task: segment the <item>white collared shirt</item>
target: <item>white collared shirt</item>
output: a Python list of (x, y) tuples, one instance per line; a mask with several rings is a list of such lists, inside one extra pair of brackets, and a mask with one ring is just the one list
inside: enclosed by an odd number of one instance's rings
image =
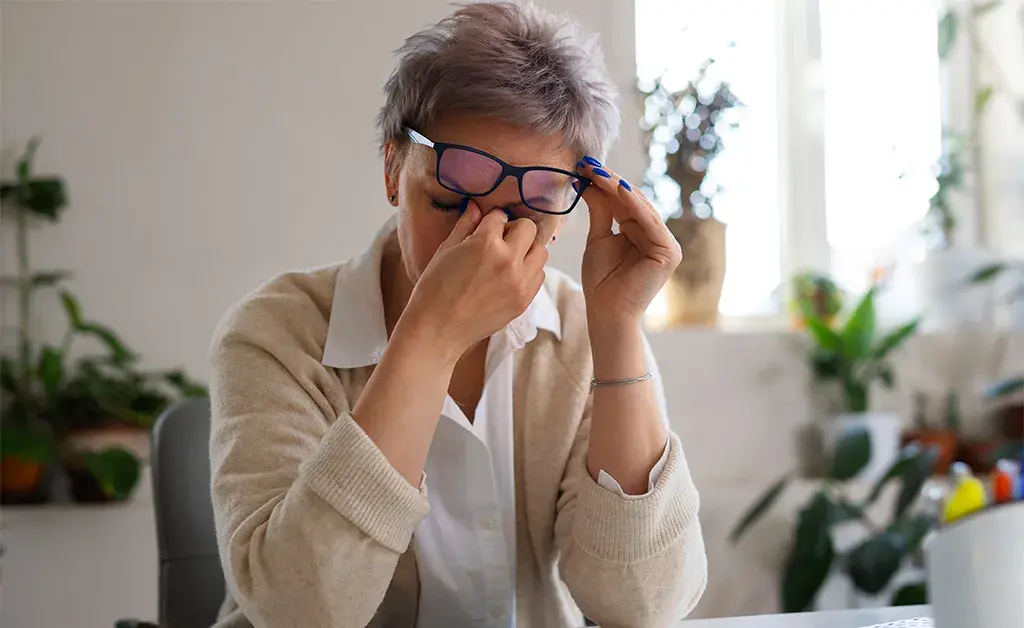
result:
[[(490, 337), (485, 364), (485, 383), (472, 424), (450, 396), (446, 397), (424, 469), (425, 477), (430, 477), (429, 514), (417, 527), (412, 540), (421, 582), (417, 628), (448, 628), (452, 626), (511, 627), (515, 625), (516, 536), (515, 521), (515, 482), (513, 460), (513, 354), (543, 332), (561, 339), (561, 319), (551, 295), (543, 287), (524, 313)], [(394, 217), (383, 226), (370, 250), (339, 267), (323, 360), (325, 365), (337, 368), (357, 368), (377, 364), (388, 342), (380, 283), (381, 259), (384, 245), (396, 227)], [(630, 500), (644, 496), (627, 496), (611, 476), (600, 470), (598, 484)], [(653, 488), (668, 459), (668, 444), (663, 454), (650, 473), (649, 490)]]

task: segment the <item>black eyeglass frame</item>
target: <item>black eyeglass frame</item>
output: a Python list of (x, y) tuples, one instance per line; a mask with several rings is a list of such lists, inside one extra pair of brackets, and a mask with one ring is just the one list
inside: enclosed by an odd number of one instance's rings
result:
[[(592, 184), (591, 180), (576, 173), (552, 167), (542, 166), (529, 166), (525, 167), (513, 166), (486, 152), (470, 146), (438, 142), (434, 142), (420, 133), (410, 128), (406, 128), (407, 135), (413, 143), (419, 144), (433, 149), (436, 154), (435, 177), (439, 185), (448, 190), (466, 197), (479, 197), (488, 195), (498, 188), (508, 176), (516, 177), (520, 198), (524, 205), (534, 211), (550, 215), (567, 215), (575, 208), (587, 187)], [(457, 149), (472, 152), (488, 158), (499, 164), (502, 169), (493, 186), (485, 192), (477, 193), (469, 193), (463, 190), (452, 187), (444, 182), (440, 176), (440, 166), (443, 153), (449, 149)], [(536, 208), (532, 206), (526, 201), (523, 189), (523, 176), (530, 171), (546, 171), (564, 174), (577, 180), (580, 184), (575, 198), (567, 209), (558, 212)]]

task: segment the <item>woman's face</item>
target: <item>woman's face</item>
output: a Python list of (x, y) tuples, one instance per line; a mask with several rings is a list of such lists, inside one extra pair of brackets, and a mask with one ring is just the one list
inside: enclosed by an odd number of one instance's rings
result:
[[(448, 236), (459, 219), (464, 197), (441, 186), (436, 177), (437, 158), (434, 149), (409, 142), (401, 154), (390, 141), (385, 148), (385, 180), (388, 196), (397, 196), (398, 214), (398, 235), (404, 266), (411, 280), (416, 282), (440, 245)], [(547, 166), (575, 172), (576, 159), (572, 150), (563, 145), (562, 137), (543, 135), (498, 121), (484, 118), (449, 116), (426, 128), (417, 130), (432, 141), (468, 146), (484, 151), (514, 166)], [(537, 225), (537, 241), (549, 245), (560, 228), (565, 217), (536, 212), (523, 205), (516, 178), (509, 176), (489, 195), (472, 198), (484, 214), (490, 211), (507, 211), (515, 218), (533, 220)]]

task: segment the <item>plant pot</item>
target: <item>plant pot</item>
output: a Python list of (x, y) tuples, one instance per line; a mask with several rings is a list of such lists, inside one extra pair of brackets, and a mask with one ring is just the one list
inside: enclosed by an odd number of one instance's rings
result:
[(864, 482), (872, 483), (881, 478), (899, 454), (901, 442), (901, 425), (898, 415), (881, 412), (866, 412), (864, 413), (844, 413), (827, 420), (821, 429), (825, 451), (832, 452), (839, 437), (848, 427), (859, 426), (866, 428), (871, 440), (871, 454), (867, 463), (854, 478)]
[(903, 445), (916, 441), (924, 448), (934, 447), (940, 452), (933, 473), (941, 475), (946, 473), (951, 465), (956, 459), (958, 448), (958, 435), (951, 430), (929, 429), (907, 431), (903, 437)]
[(726, 269), (725, 224), (713, 218), (701, 219), (689, 213), (669, 220), (665, 224), (683, 249), (683, 259), (666, 284), (667, 309), (665, 323), (667, 327), (690, 326), (713, 326), (718, 322), (719, 307)]
[(994, 305), (994, 292), (990, 284), (970, 285), (969, 278), (982, 267), (995, 261), (991, 254), (983, 250), (953, 248), (929, 252), (923, 261), (914, 266), (913, 273), (923, 318), (922, 328), (928, 330), (946, 330), (967, 327), (985, 327), (992, 323)]
[(957, 452), (957, 460), (966, 463), (975, 474), (986, 474), (994, 470), (994, 455), (1004, 442), (999, 440), (966, 440), (960, 442)]
[(13, 456), (0, 460), (0, 503), (7, 505), (20, 504), (37, 504), (49, 501), (50, 494), (46, 462), (22, 459)]
[[(143, 428), (113, 423), (102, 427), (74, 430), (69, 434), (64, 447), (64, 471), (69, 483), (69, 491), (73, 500), (82, 503), (109, 503), (127, 500), (138, 484), (138, 469), (125, 471), (124, 465), (137, 467), (149, 457), (149, 431)], [(109, 459), (103, 466), (109, 471), (106, 486), (89, 467), (88, 458), (100, 455), (110, 455), (111, 451), (121, 455), (111, 463)], [(127, 480), (122, 474), (128, 472)]]

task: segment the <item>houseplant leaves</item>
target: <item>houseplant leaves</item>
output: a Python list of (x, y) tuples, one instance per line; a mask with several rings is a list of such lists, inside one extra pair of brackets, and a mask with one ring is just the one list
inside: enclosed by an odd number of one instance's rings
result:
[(828, 525), (831, 517), (832, 503), (824, 492), (818, 492), (807, 506), (799, 512), (796, 533), (791, 551), (784, 570), (781, 591), (783, 612), (798, 612), (806, 610), (810, 607), (831, 569), (835, 556)]
[(762, 495), (746, 512), (734, 528), (730, 535), (730, 541), (735, 544), (749, 527), (758, 521), (777, 500), (790, 481), (790, 476), (787, 474), (781, 478), (766, 491)]
[(851, 424), (844, 426), (842, 432), (836, 442), (830, 466), (829, 477), (840, 481), (849, 479), (857, 475), (869, 461), (871, 456), (871, 438), (867, 428), (862, 425)]
[(132, 453), (121, 447), (113, 447), (99, 452), (89, 452), (82, 454), (82, 463), (85, 468), (96, 480), (104, 494), (113, 501), (122, 501), (128, 498), (138, 481), (140, 474), (140, 462)]

